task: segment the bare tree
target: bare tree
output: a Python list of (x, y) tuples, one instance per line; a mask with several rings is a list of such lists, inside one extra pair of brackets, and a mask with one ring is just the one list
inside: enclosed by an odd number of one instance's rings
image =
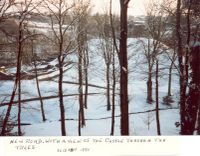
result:
[(173, 52), (172, 61), (169, 68), (169, 73), (168, 86), (168, 97), (172, 95), (171, 91), (172, 85), (171, 86), (172, 80), (172, 70), (176, 59), (176, 55), (175, 51)]
[[(75, 18), (77, 18), (77, 22), (75, 24), (77, 37), (76, 38), (77, 42), (78, 58), (78, 63), (79, 87), (78, 89), (79, 95), (79, 135), (81, 135), (81, 131), (80, 128), (86, 125), (85, 120), (84, 109), (85, 105), (87, 108), (87, 104), (84, 104), (83, 85), (84, 76), (82, 75), (85, 75), (86, 83), (88, 83), (87, 71), (88, 70), (83, 68), (87, 68), (88, 64), (87, 63), (88, 58), (87, 43), (87, 17), (89, 10), (89, 1), (85, 2), (84, 2), (81, 0), (77, 0), (73, 11), (74, 13)], [(84, 94), (87, 94), (87, 90), (86, 88), (86, 93)], [(85, 102), (87, 102), (86, 100), (85, 98)], [(84, 97), (87, 98), (87, 96)], [(89, 84), (84, 84), (87, 85)]]
[(64, 137), (66, 135), (65, 122), (65, 111), (63, 93), (63, 84), (62, 86), (63, 80), (63, 73), (64, 73), (63, 69), (65, 57), (70, 53), (70, 50), (72, 46), (72, 41), (67, 33), (67, 32), (72, 26), (73, 25), (77, 18), (73, 18), (71, 22), (69, 23), (67, 23), (66, 18), (69, 13), (69, 12), (74, 6), (74, 4), (70, 4), (65, 0), (46, 0), (45, 3), (45, 5), (48, 9), (50, 13), (51, 25), (52, 30), (55, 37), (55, 41), (54, 43), (58, 52), (59, 75), (58, 87), (59, 101), (61, 121), (61, 132)]
[[(54, 34), (56, 38), (56, 42), (58, 47), (58, 53), (59, 71), (59, 78), (58, 91), (60, 106), (60, 110), (61, 128), (61, 132), (62, 136), (66, 136), (65, 119), (65, 112), (63, 94), (63, 88), (62, 84), (63, 78), (63, 66), (64, 58), (63, 54), (64, 50), (64, 33), (63, 31), (64, 19), (63, 15), (65, 15), (66, 10), (65, 6), (64, 8), (65, 10), (61, 9), (63, 8), (62, 5), (66, 5), (64, 0), (52, 1), (48, 0), (46, 3), (51, 13), (50, 18), (51, 16), (51, 24), (53, 31)], [(59, 31), (55, 30), (54, 23), (54, 18), (55, 18), (57, 20), (58, 26), (58, 30)], [(50, 8), (53, 7), (55, 8)], [(68, 8), (67, 9), (68, 11)]]
[[(110, 135), (114, 135), (115, 121), (115, 91), (116, 85), (115, 70), (115, 49), (113, 45), (113, 52), (112, 59), (113, 57), (112, 63), (113, 71), (112, 75), (113, 73), (113, 83), (112, 88), (113, 86), (112, 95), (113, 93), (112, 100), (112, 116), (111, 127), (111, 131)], [(112, 0), (110, 0), (110, 10), (109, 8), (110, 24), (112, 33), (113, 43), (116, 41), (115, 34), (115, 30), (113, 24), (112, 6)], [(117, 43), (116, 45), (116, 49), (118, 50)]]
[(101, 54), (105, 63), (105, 68), (106, 66), (105, 72), (107, 90), (106, 92), (107, 104), (107, 111), (110, 111), (111, 109), (111, 100), (110, 102), (111, 97), (110, 93), (111, 83), (110, 81), (111, 75), (110, 75), (112, 59), (112, 45), (111, 34), (111, 30), (109, 22), (109, 17), (107, 13), (106, 14), (100, 15), (96, 17), (97, 27), (99, 34), (99, 35)]
[[(88, 85), (89, 87), (88, 82), (89, 84), (88, 79), (88, 70), (90, 62), (89, 53), (88, 43), (86, 43), (85, 48), (84, 54), (82, 55), (84, 55), (83, 58), (84, 56), (83, 62), (84, 66), (83, 64), (84, 68), (84, 73), (85, 85), (85, 89), (84, 94), (85, 92), (84, 99), (84, 105), (87, 110), (88, 106)], [(87, 36), (85, 37), (87, 38)], [(85, 39), (87, 40), (89, 39)], [(87, 32), (86, 33), (87, 35)]]
[(173, 102), (172, 95), (172, 84), (173, 72), (172, 74), (174, 67), (176, 68), (175, 62), (177, 58), (175, 46), (174, 49), (169, 51), (170, 52), (166, 52), (167, 56), (167, 57), (171, 63), (170, 63), (168, 71), (168, 85), (167, 94), (164, 98), (163, 96), (163, 101), (165, 104), (169, 104)]
[(160, 135), (161, 135), (160, 124), (159, 109), (159, 80), (158, 82), (159, 74), (159, 62), (160, 61), (156, 60), (156, 118), (157, 130), (157, 134)]
[(129, 108), (128, 91), (128, 71), (127, 52), (127, 21), (128, 3), (131, 1), (129, 0), (120, 0), (120, 48), (119, 52), (120, 68), (120, 99), (121, 117), (121, 135), (129, 135)]
[(147, 90), (147, 101), (148, 103), (152, 103), (153, 99), (152, 94), (152, 76), (153, 68), (155, 64), (157, 57), (161, 52), (161, 50), (163, 38), (166, 33), (166, 23), (168, 16), (164, 16), (164, 13), (161, 6), (163, 4), (155, 3), (158, 1), (152, 1), (148, 4), (147, 9), (147, 14), (146, 23), (147, 29), (146, 29), (148, 38), (148, 42), (147, 45), (144, 43), (143, 43), (145, 55), (146, 60), (147, 60), (148, 67), (148, 71)]
[(181, 134), (185, 134), (184, 126), (185, 120), (185, 106), (186, 96), (185, 83), (185, 79), (183, 74), (184, 74), (183, 57), (182, 39), (181, 30), (181, 15), (182, 17), (181, 8), (181, 0), (177, 0), (176, 18), (176, 25), (177, 41), (178, 41), (177, 46), (178, 60), (179, 64), (180, 78), (179, 82), (180, 84), (180, 114), (181, 118), (180, 120), (181, 130)]
[(90, 59), (89, 56), (88, 38), (88, 34), (90, 30), (89, 31), (88, 25), (89, 27), (89, 23), (88, 19), (89, 20), (91, 8), (90, 7), (90, 0), (86, 0), (88, 1), (83, 2), (82, 7), (83, 7), (82, 11), (82, 15), (79, 17), (83, 19), (81, 20), (84, 21), (81, 26), (83, 30), (82, 31), (84, 40), (83, 53), (83, 69), (85, 85), (84, 96), (84, 106), (87, 110), (88, 107), (88, 103), (87, 105), (88, 101), (88, 70), (90, 61), (88, 60)]
[(112, 55), (112, 82), (113, 80), (112, 85), (112, 116), (111, 127), (111, 131), (110, 135), (114, 135), (115, 127), (115, 104), (116, 85), (117, 81), (116, 74), (117, 70), (116, 69), (116, 62), (117, 62), (115, 58), (116, 58), (116, 53), (118, 57), (119, 55), (119, 50), (116, 37), (116, 30), (115, 32), (116, 28), (114, 26), (114, 17), (112, 13), (112, 0), (110, 0), (110, 10), (109, 14), (110, 18), (111, 34), (113, 42)]
[(168, 59), (170, 63), (168, 69), (169, 67), (168, 72), (168, 85), (167, 94), (164, 98), (163, 96), (163, 101), (165, 104), (169, 104), (173, 102), (174, 102), (172, 96), (173, 94), (172, 93), (173, 85), (172, 87), (173, 71), (174, 69), (178, 69), (176, 63), (177, 58), (177, 54), (176, 50), (177, 42), (174, 42), (174, 40), (176, 40), (174, 32), (174, 26), (170, 27), (172, 28), (172, 33), (165, 38), (164, 40), (164, 44), (166, 44), (169, 48), (170, 49), (166, 49), (165, 53), (166, 55), (166, 59)]
[(15, 79), (15, 81), (12, 93), (6, 114), (4, 119), (2, 128), (1, 135), (5, 135), (7, 123), (9, 119), (11, 110), (12, 108), (13, 101), (15, 97), (17, 88), (18, 88), (18, 135), (22, 135), (21, 128), (21, 68), (23, 52), (23, 46), (24, 42), (31, 36), (26, 36), (25, 33), (25, 29), (27, 21), (26, 20), (29, 13), (33, 11), (41, 2), (32, 3), (34, 2), (31, 0), (23, 0), (18, 3), (14, 4), (16, 5), (14, 6), (17, 11), (16, 12), (18, 15), (18, 30), (16, 38), (17, 44), (17, 69)]
[(38, 72), (36, 58), (37, 58), (37, 54), (35, 53), (34, 52), (34, 40), (35, 39), (31, 38), (31, 49), (33, 57), (34, 70), (35, 72), (36, 84), (39, 97), (41, 110), (42, 120), (45, 121), (46, 121), (45, 113), (44, 108), (44, 106), (41, 93), (40, 88), (38, 77)]
[(188, 113), (186, 98), (187, 100), (187, 91), (189, 86), (188, 82), (189, 78), (189, 61), (191, 56), (190, 55), (191, 50), (190, 47), (191, 43), (195, 43), (198, 39), (199, 23), (199, 11), (198, 9), (200, 5), (199, 1), (193, 0), (176, 0), (176, 8), (171, 10), (166, 7), (162, 7), (171, 14), (171, 18), (176, 17), (175, 21), (171, 22), (177, 40), (175, 43), (173, 40), (175, 40), (174, 38), (170, 39), (172, 40), (173, 44), (171, 44), (174, 49), (177, 49), (175, 55), (179, 56), (178, 57), (178, 65), (177, 69), (179, 74), (180, 96), (179, 102), (180, 106), (180, 125), (181, 127), (180, 134), (184, 135), (188, 133), (186, 129), (187, 129), (186, 123), (187, 117), (186, 117)]
[[(13, 5), (14, 1), (2, 0), (0, 2), (0, 24), (2, 24), (7, 17), (7, 12), (12, 5)], [(1, 135), (7, 135), (7, 130), (3, 130), (6, 128), (7, 124), (7, 123), (5, 124), (3, 116), (5, 114), (1, 113), (3, 114), (0, 114), (0, 124), (2, 128), (1, 133)], [(3, 36), (1, 34), (1, 38), (0, 42), (1, 46), (5, 43), (2, 41)], [(6, 122), (9, 122), (9, 120), (8, 118)], [(2, 31), (1, 27), (0, 26), (0, 31)], [(5, 128), (2, 127), (4, 126)], [(9, 129), (8, 127), (7, 129)]]

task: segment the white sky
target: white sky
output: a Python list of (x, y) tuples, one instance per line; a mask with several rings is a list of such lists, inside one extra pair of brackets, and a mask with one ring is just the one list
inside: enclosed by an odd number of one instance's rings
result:
[[(145, 15), (145, 4), (150, 0), (130, 0), (129, 7), (129, 11), (128, 9), (129, 15), (136, 15), (134, 16), (141, 15)], [(91, 0), (91, 4), (94, 6), (92, 10), (92, 12), (98, 12), (102, 13), (105, 12), (106, 8), (110, 7), (109, 6), (109, 4), (110, 0)], [(121, 0), (112, 0), (113, 2), (113, 12), (119, 14), (119, 3), (120, 5), (119, 1)]]
[[(128, 12), (129, 15), (133, 15), (135, 16), (140, 15), (144, 15), (146, 14), (145, 9), (145, 5), (147, 5), (149, 1), (153, 1), (151, 0), (130, 0)], [(105, 13), (107, 9), (108, 12), (110, 1), (111, 0), (90, 0), (92, 7), (93, 5), (92, 9), (92, 13), (96, 13), (97, 12), (101, 13)], [(120, 10), (119, 7), (120, 9), (119, 3), (120, 5), (120, 0), (112, 0), (113, 8), (113, 13), (118, 14), (119, 14)], [(162, 1), (160, 0), (152, 0), (155, 1)], [(39, 0), (33, 0), (36, 1), (41, 1)], [(17, 0), (19, 1), (21, 0)]]

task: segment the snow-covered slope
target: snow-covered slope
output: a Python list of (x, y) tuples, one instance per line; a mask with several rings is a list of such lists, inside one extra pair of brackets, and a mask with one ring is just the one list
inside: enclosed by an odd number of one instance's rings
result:
[[(139, 41), (143, 40), (146, 44), (148, 39), (142, 38), (132, 38), (128, 40), (129, 48), (128, 47), (129, 62), (129, 99), (130, 125), (130, 135), (157, 135), (156, 127), (155, 112), (134, 114), (136, 113), (154, 109), (155, 105), (154, 103), (150, 105), (146, 103), (146, 76), (147, 64), (144, 64), (143, 46)], [(23, 126), (23, 131), (25, 136), (57, 136), (61, 135), (60, 125), (59, 104), (58, 98), (53, 98), (49, 100), (44, 100), (44, 104), (47, 121), (42, 123), (39, 101), (35, 101), (23, 103), (22, 116), (22, 123), (28, 123), (32, 125)], [(89, 95), (88, 100), (88, 109), (85, 110), (86, 126), (82, 130), (82, 135), (110, 135), (111, 123), (111, 111), (106, 111), (106, 89), (102, 88), (93, 87), (89, 86), (89, 93), (98, 93)], [(179, 114), (178, 109), (169, 109), (172, 107), (177, 107), (178, 79), (175, 74), (173, 76), (172, 89), (174, 101), (170, 107), (162, 103), (162, 99), (167, 93), (167, 75), (168, 69), (163, 69), (161, 75), (164, 75), (159, 79), (160, 83), (159, 94), (160, 92), (160, 108), (165, 109), (170, 108), (167, 110), (160, 110), (161, 126), (161, 131), (162, 135), (178, 135), (179, 129), (175, 127), (175, 122), (179, 121)], [(98, 47), (99, 43), (99, 39), (94, 39), (89, 42), (90, 54), (89, 79), (89, 83), (99, 86), (104, 87), (106, 86), (105, 71), (105, 63), (100, 54), (101, 52)], [(77, 95), (73, 95), (64, 97), (66, 120), (66, 127), (67, 135), (78, 135), (78, 111), (79, 107)], [(57, 77), (55, 77), (50, 81), (41, 81), (40, 84), (42, 96), (50, 96), (57, 95), (58, 89)], [(38, 97), (35, 79), (30, 80), (23, 80), (22, 85), (23, 99)], [(8, 95), (12, 92), (13, 82), (11, 81), (1, 81), (0, 91), (1, 95), (0, 100), (1, 102), (6, 96), (9, 101)], [(77, 66), (76, 64), (64, 73), (64, 81), (78, 82), (78, 75)], [(74, 94), (78, 94), (78, 85), (74, 83), (63, 83), (64, 95)], [(120, 118), (116, 117), (115, 127), (115, 135), (120, 135)], [(52, 77), (59, 73), (56, 68), (49, 74), (43, 75), (39, 77), (40, 80), (46, 77)], [(162, 63), (160, 68), (169, 66), (169, 61), (163, 56), (161, 56)], [(116, 116), (119, 116), (120, 115), (119, 100), (117, 96), (116, 101)], [(12, 116), (17, 116), (17, 107), (13, 105), (12, 112)], [(76, 54), (72, 56), (68, 56), (76, 63)], [(56, 60), (54, 60), (48, 64), (55, 66), (56, 64)], [(5, 106), (0, 108), (0, 113), (6, 110)], [(45, 67), (39, 64), (38, 68)], [(15, 68), (10, 71), (15, 71)], [(119, 85), (116, 86), (119, 90)]]

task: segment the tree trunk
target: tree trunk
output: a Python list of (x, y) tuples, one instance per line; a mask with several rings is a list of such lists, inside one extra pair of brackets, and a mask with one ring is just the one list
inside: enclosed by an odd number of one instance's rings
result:
[[(17, 70), (16, 74), (15, 78), (16, 77), (12, 93), (10, 100), (10, 102), (8, 106), (8, 109), (7, 109), (5, 117), (3, 121), (1, 133), (0, 135), (3, 136), (7, 135), (6, 134), (6, 130), (8, 121), (10, 116), (10, 111), (11, 113), (12, 106), (15, 96), (18, 84), (18, 72), (19, 74), (18, 66), (19, 68), (18, 63), (17, 64)], [(20, 57), (18, 53), (18, 58), (17, 62), (18, 62), (19, 62), (19, 57)]]
[(129, 135), (129, 115), (128, 94), (128, 69), (127, 50), (127, 16), (128, 6), (129, 0), (120, 0), (120, 4), (121, 8), (120, 13), (120, 52), (119, 56), (120, 60), (120, 97), (121, 123), (121, 135)]
[[(16, 77), (12, 93), (10, 100), (10, 102), (8, 106), (8, 109), (7, 109), (5, 117), (3, 121), (1, 133), (0, 135), (2, 136), (6, 135), (6, 131), (7, 125), (10, 115), (12, 107), (13, 102), (16, 94), (17, 86), (18, 88), (19, 78), (18, 80), (19, 76), (18, 78), (19, 72), (19, 68), (18, 70), (19, 66), (18, 64), (17, 66), (17, 70), (16, 74), (15, 78)], [(19, 55), (18, 53), (18, 57), (19, 59)]]
[(172, 95), (171, 92), (171, 88), (172, 76), (172, 72), (173, 62), (170, 66), (169, 71), (168, 84), (168, 92), (167, 96), (170, 97)]
[(88, 98), (88, 74), (89, 60), (88, 47), (86, 47), (84, 54), (84, 70), (85, 84), (85, 89), (84, 102), (84, 106), (87, 110), (88, 106), (87, 104)]
[[(189, 97), (185, 100), (186, 104), (185, 109), (185, 116), (184, 131), (183, 135), (192, 135), (194, 131), (196, 119), (197, 110), (190, 110), (195, 108), (197, 109), (199, 109), (195, 107), (199, 107), (197, 105), (193, 103), (196, 100), (194, 99), (190, 99), (190, 96), (195, 98), (195, 95), (193, 95), (193, 93), (195, 94), (195, 91), (196, 90), (190, 87), (189, 90)], [(184, 70), (184, 80), (183, 91), (186, 95), (187, 86), (188, 82), (189, 70), (189, 54), (190, 34), (191, 32), (190, 27), (190, 17), (191, 3), (189, 0), (189, 3), (187, 13), (187, 46), (185, 52), (185, 61), (183, 66)], [(191, 67), (192, 66), (195, 60), (194, 58), (192, 61)], [(193, 79), (190, 83), (191, 86), (193, 82), (192, 83)], [(194, 57), (195, 54), (191, 54), (194, 55), (191, 57)], [(195, 71), (192, 71), (192, 73), (195, 73)], [(192, 111), (195, 114), (191, 114)], [(193, 108), (189, 108), (192, 106), (193, 106)], [(194, 79), (193, 75), (192, 76)], [(194, 51), (193, 53), (195, 53)], [(196, 65), (198, 65), (197, 63)], [(195, 70), (194, 68), (193, 70)], [(196, 83), (195, 81), (194, 83)], [(198, 58), (198, 55), (197, 56)], [(188, 121), (189, 120), (191, 121)]]
[(87, 110), (88, 106), (88, 71), (89, 70), (85, 69), (85, 89), (84, 94), (85, 92), (84, 97), (84, 106)]
[(152, 95), (152, 75), (151, 71), (149, 71), (147, 85), (147, 103), (151, 104), (153, 102)]
[[(190, 46), (191, 26), (190, 18), (191, 18), (190, 16), (191, 12), (190, 14), (191, 10), (191, 4), (192, 6), (191, 1), (191, 0), (189, 2), (189, 4), (187, 12), (187, 46), (185, 54), (185, 84), (188, 84), (189, 74), (189, 54), (190, 50), (189, 46)], [(187, 85), (185, 85), (185, 90), (187, 90)]]
[(59, 54), (58, 56), (59, 70), (59, 74), (58, 91), (59, 98), (60, 110), (61, 126), (61, 132), (62, 136), (66, 136), (65, 118), (65, 110), (63, 94), (63, 64), (65, 57), (63, 56), (63, 52), (64, 40), (62, 19), (63, 19), (62, 14), (62, 2), (61, 0), (59, 1), (58, 14), (58, 20), (59, 30), (58, 28), (59, 32), (58, 42), (59, 44), (58, 43), (59, 52), (58, 50)]
[(113, 136), (115, 131), (115, 97), (116, 81), (116, 75), (115, 62), (116, 64), (115, 57), (115, 50), (118, 56), (119, 54), (119, 50), (117, 45), (115, 33), (115, 29), (113, 23), (112, 8), (112, 0), (110, 0), (110, 22), (112, 34), (113, 41), (113, 45), (112, 60), (113, 58), (112, 63), (112, 69), (113, 67), (112, 74), (113, 78), (112, 91), (112, 116), (111, 127), (111, 131), (110, 135)]
[(60, 108), (61, 124), (61, 132), (62, 136), (66, 136), (65, 118), (65, 109), (64, 105), (63, 90), (63, 84), (62, 86), (63, 78), (63, 64), (64, 60), (63, 51), (63, 42), (62, 27), (60, 23), (59, 22), (60, 29), (59, 27), (60, 35), (59, 51), (58, 61), (59, 65), (59, 81), (58, 88), (59, 96)]
[[(197, 117), (197, 113), (199, 108), (200, 98), (200, 76), (199, 78), (200, 72), (200, 62), (199, 64), (200, 56), (200, 46), (198, 46), (193, 48), (192, 47), (191, 56), (192, 54), (191, 61), (191, 72), (192, 70), (191, 77), (192, 75), (191, 81), (189, 87), (189, 92), (186, 105), (185, 126), (185, 135), (193, 135), (195, 130)], [(198, 124), (197, 127), (199, 126)]]
[(181, 0), (177, 0), (177, 5), (176, 22), (176, 31), (178, 42), (177, 46), (178, 54), (178, 59), (180, 75), (179, 84), (180, 82), (180, 118), (181, 132), (179, 132), (183, 135), (186, 134), (185, 129), (185, 110), (186, 94), (185, 79), (183, 61), (183, 51), (182, 44), (181, 27)]
[(81, 25), (82, 20), (78, 21), (78, 33), (77, 31), (78, 35), (77, 39), (78, 47), (78, 72), (79, 80), (78, 78), (79, 84), (79, 90), (78, 88), (79, 94), (79, 110), (81, 111), (79, 111), (81, 118), (80, 117), (81, 121), (81, 127), (85, 126), (86, 123), (85, 122), (84, 108), (83, 93), (83, 67), (82, 69), (83, 65), (83, 53), (84, 47), (83, 49), (84, 45), (84, 35), (82, 31), (83, 31), (81, 28), (82, 23)]
[(38, 78), (37, 67), (35, 59), (34, 58), (34, 63), (35, 71), (36, 81), (37, 89), (40, 101), (41, 113), (43, 122), (44, 121), (46, 121), (45, 113), (44, 108), (44, 106), (41, 94), (40, 89), (39, 82)]
[(78, 116), (78, 135), (81, 136), (81, 129), (82, 125), (81, 120), (81, 111), (79, 109)]
[(15, 81), (12, 94), (10, 99), (10, 103), (9, 103), (7, 111), (4, 119), (3, 122), (1, 133), (1, 137), (2, 136), (6, 135), (6, 130), (8, 121), (10, 116), (10, 111), (11, 113), (12, 106), (16, 93), (17, 87), (19, 87), (18, 90), (18, 100), (19, 98), (18, 107), (18, 134), (21, 135), (21, 117), (20, 119), (21, 113), (21, 82), (19, 82), (20, 80), (21, 65), (22, 45), (21, 38), (22, 40), (22, 23), (20, 23), (18, 30), (19, 30), (18, 43), (18, 48), (17, 65), (17, 69), (15, 79), (16, 77)]
[(21, 59), (20, 62), (20, 68), (19, 66), (20, 70), (19, 68), (18, 81), (19, 79), (18, 86), (18, 135), (21, 136), (22, 135), (21, 126)]
[(159, 110), (159, 89), (158, 74), (158, 69), (159, 71), (158, 65), (159, 67), (158, 61), (156, 61), (156, 118), (157, 130), (157, 134), (160, 135), (161, 135), (160, 125)]
[(66, 136), (65, 121), (65, 110), (64, 106), (63, 93), (63, 88), (62, 84), (63, 78), (63, 68), (62, 55), (60, 55), (58, 59), (59, 61), (59, 87), (58, 85), (59, 93), (59, 97), (60, 107), (61, 123), (61, 130), (62, 136)]
[(21, 69), (22, 57), (22, 42), (21, 42), (23, 34), (22, 28), (22, 24), (21, 23), (19, 27), (19, 31), (18, 46), (18, 53), (21, 54), (20, 58), (19, 59), (19, 65), (18, 69), (19, 71), (17, 76), (18, 78), (18, 135), (20, 136), (22, 135), (21, 128)]
[(112, 74), (113, 78), (112, 91), (112, 114), (111, 129), (111, 135), (114, 135), (114, 132), (115, 128), (114, 130), (115, 126), (115, 94), (116, 82), (116, 78), (115, 71), (116, 73), (115, 66), (115, 51), (113, 47), (113, 58), (112, 69), (113, 67)]
[(110, 97), (110, 65), (108, 62), (106, 65), (106, 74), (107, 88), (107, 111), (110, 111), (111, 110)]
[(83, 50), (79, 49), (79, 56), (78, 56), (79, 58), (78, 65), (79, 81), (79, 107), (80, 111), (79, 112), (81, 116), (81, 125), (82, 127), (85, 126), (85, 122), (84, 111), (83, 96), (83, 83), (82, 68), (82, 51)]
[(41, 93), (40, 88), (38, 77), (38, 73), (37, 69), (36, 58), (34, 57), (36, 57), (34, 53), (34, 44), (33, 46), (34, 43), (32, 39), (32, 49), (33, 61), (35, 70), (36, 84), (39, 97), (41, 110), (42, 120), (45, 121), (46, 121), (45, 113), (44, 108), (44, 106)]
[(176, 59), (176, 52), (174, 47), (174, 50), (171, 62), (169, 69), (169, 73), (168, 82), (168, 92), (167, 96), (170, 97), (172, 95), (171, 91), (172, 87), (171, 89), (172, 79), (172, 72), (174, 63)]
[(153, 61), (150, 61), (153, 59), (151, 55), (150, 40), (148, 37), (148, 46), (147, 57), (146, 55), (148, 62), (148, 73), (147, 88), (147, 103), (151, 104), (153, 102), (152, 93), (152, 75)]

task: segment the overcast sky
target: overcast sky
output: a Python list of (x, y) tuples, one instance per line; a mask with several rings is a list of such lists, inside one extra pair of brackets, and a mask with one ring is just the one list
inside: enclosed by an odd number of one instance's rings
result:
[[(129, 11), (128, 9), (129, 15), (136, 15), (134, 16), (140, 15), (144, 15), (145, 13), (145, 6), (149, 0), (131, 0), (129, 4)], [(105, 12), (106, 8), (110, 7), (109, 6), (109, 4), (110, 0), (91, 0), (91, 3), (93, 6), (92, 12)], [(119, 1), (121, 0), (112, 0), (113, 2), (113, 12), (120, 14), (119, 13), (119, 3), (120, 5)]]
[[(145, 6), (147, 5), (149, 1), (153, 1), (151, 0), (130, 0), (129, 7), (128, 11), (129, 15), (133, 15), (136, 16), (140, 15), (144, 15), (146, 14), (145, 10)], [(104, 13), (109, 10), (109, 6), (110, 0), (90, 0), (92, 7), (92, 13), (97, 13), (95, 12)], [(119, 10), (120, 6), (120, 0), (112, 0), (113, 11), (115, 14), (119, 14), (120, 12), (120, 8)], [(155, 1), (162, 1), (160, 0), (152, 0)], [(36, 1), (41, 1), (39, 0), (33, 0)], [(74, 0), (70, 1), (68, 2), (74, 2), (72, 1)], [(19, 0), (17, 0), (19, 1), (21, 0)], [(23, 1), (25, 0), (22, 0)]]

